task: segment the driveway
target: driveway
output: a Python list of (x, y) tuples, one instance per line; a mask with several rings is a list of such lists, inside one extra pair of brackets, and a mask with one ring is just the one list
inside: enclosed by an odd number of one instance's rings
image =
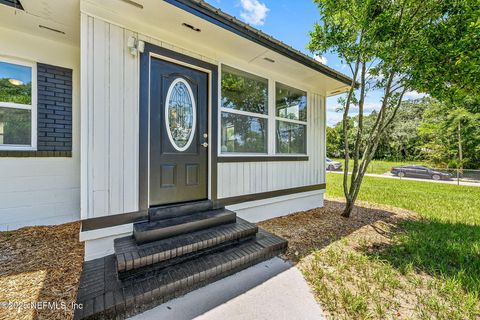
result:
[(169, 320), (185, 320), (189, 319), (216, 320), (250, 320), (254, 319), (259, 320), (263, 319), (288, 320), (296, 319), (309, 320), (324, 320), (322, 312), (300, 271), (288, 262), (277, 257), (254, 266), (176, 299), (170, 301), (155, 308), (133, 317), (132, 320), (152, 320), (156, 319)]

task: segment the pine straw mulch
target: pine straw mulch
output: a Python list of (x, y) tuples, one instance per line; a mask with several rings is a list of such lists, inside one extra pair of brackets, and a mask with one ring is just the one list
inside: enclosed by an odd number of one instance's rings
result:
[[(73, 314), (71, 306), (76, 300), (77, 289), (84, 259), (84, 248), (83, 243), (79, 242), (79, 233), (80, 223), (77, 222), (55, 226), (35, 227), (27, 227), (12, 231), (0, 232), (0, 303), (11, 302), (27, 303), (21, 307), (0, 305), (0, 319), (73, 319)], [(50, 308), (39, 306), (35, 309), (30, 304), (35, 302), (51, 302)]]
[[(388, 233), (399, 231), (397, 222), (407, 219), (416, 219), (416, 214), (404, 209), (388, 206), (358, 202), (350, 218), (345, 218), (341, 216), (345, 204), (340, 201), (325, 200), (324, 207), (302, 212), (294, 213), (289, 215), (260, 222), (259, 226), (271, 232), (288, 240), (288, 249), (284, 256), (295, 263), (315, 250), (325, 248), (330, 244), (347, 236), (351, 238), (362, 238), (362, 245), (369, 243), (383, 243), (389, 240)], [(348, 241), (351, 245), (356, 246), (356, 241)]]

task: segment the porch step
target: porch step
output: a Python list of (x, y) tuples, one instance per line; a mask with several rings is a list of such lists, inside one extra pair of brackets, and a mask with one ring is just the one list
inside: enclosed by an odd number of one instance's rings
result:
[(138, 223), (134, 224), (134, 228), (133, 232), (136, 242), (140, 244), (150, 242), (196, 231), (224, 224), (233, 223), (236, 221), (236, 213), (223, 208), (221, 209), (211, 210), (183, 216), (155, 221)]
[(207, 211), (213, 209), (213, 204), (211, 200), (204, 200), (200, 201), (171, 205), (167, 205), (151, 208), (149, 210), (149, 217), (150, 221), (154, 221), (173, 218), (187, 215), (198, 212)]
[(246, 221), (237, 217), (235, 223), (226, 224), (190, 233), (139, 245), (132, 236), (115, 239), (114, 244), (117, 269), (120, 277), (124, 277), (128, 275), (128, 271), (142, 269), (161, 262), (171, 264), (177, 263), (182, 260), (190, 259), (208, 250), (217, 250), (224, 246), (251, 238), (257, 233), (258, 229), (256, 225)]
[(112, 255), (85, 263), (82, 273), (76, 302), (82, 304), (84, 308), (75, 310), (75, 319), (115, 319), (128, 317), (146, 310), (237, 272), (241, 270), (273, 257), (285, 251), (288, 243), (280, 238), (261, 229), (253, 239), (214, 253), (210, 253), (188, 261), (161, 269), (152, 268), (127, 280), (118, 280), (116, 272), (115, 256)]

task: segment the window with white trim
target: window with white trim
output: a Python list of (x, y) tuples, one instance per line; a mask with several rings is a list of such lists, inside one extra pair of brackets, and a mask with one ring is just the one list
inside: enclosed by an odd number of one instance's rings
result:
[[(225, 155), (233, 154), (238, 155), (278, 155), (282, 156), (307, 155), (307, 92), (275, 81), (269, 83), (268, 79), (227, 66), (222, 64), (221, 92), (220, 135), (220, 154)], [(269, 95), (269, 84), (273, 92)], [(271, 139), (268, 138), (270, 125)], [(273, 101), (269, 101), (270, 96)]]
[(0, 58), (0, 150), (30, 150), (35, 149), (36, 145), (36, 100), (35, 65), (22, 62), (13, 61)]
[(307, 93), (301, 90), (276, 82), (275, 86), (276, 140), (276, 154), (306, 154), (307, 150), (306, 144), (307, 138)]
[(260, 154), (268, 154), (268, 80), (258, 76), (223, 65), (222, 67), (221, 88), (221, 135), (220, 140), (221, 146), (220, 150), (222, 154), (235, 153)]

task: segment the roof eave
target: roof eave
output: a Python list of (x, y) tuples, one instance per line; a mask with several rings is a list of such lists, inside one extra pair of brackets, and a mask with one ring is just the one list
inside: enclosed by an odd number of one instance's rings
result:
[[(212, 23), (258, 44), (291, 59), (340, 82), (346, 85), (351, 86), (353, 82), (351, 78), (333, 69), (319, 63), (312, 58), (299, 51), (294, 49), (266, 34), (211, 6), (203, 1), (197, 0), (164, 0), (164, 1)], [(357, 87), (358, 83), (353, 84)]]

